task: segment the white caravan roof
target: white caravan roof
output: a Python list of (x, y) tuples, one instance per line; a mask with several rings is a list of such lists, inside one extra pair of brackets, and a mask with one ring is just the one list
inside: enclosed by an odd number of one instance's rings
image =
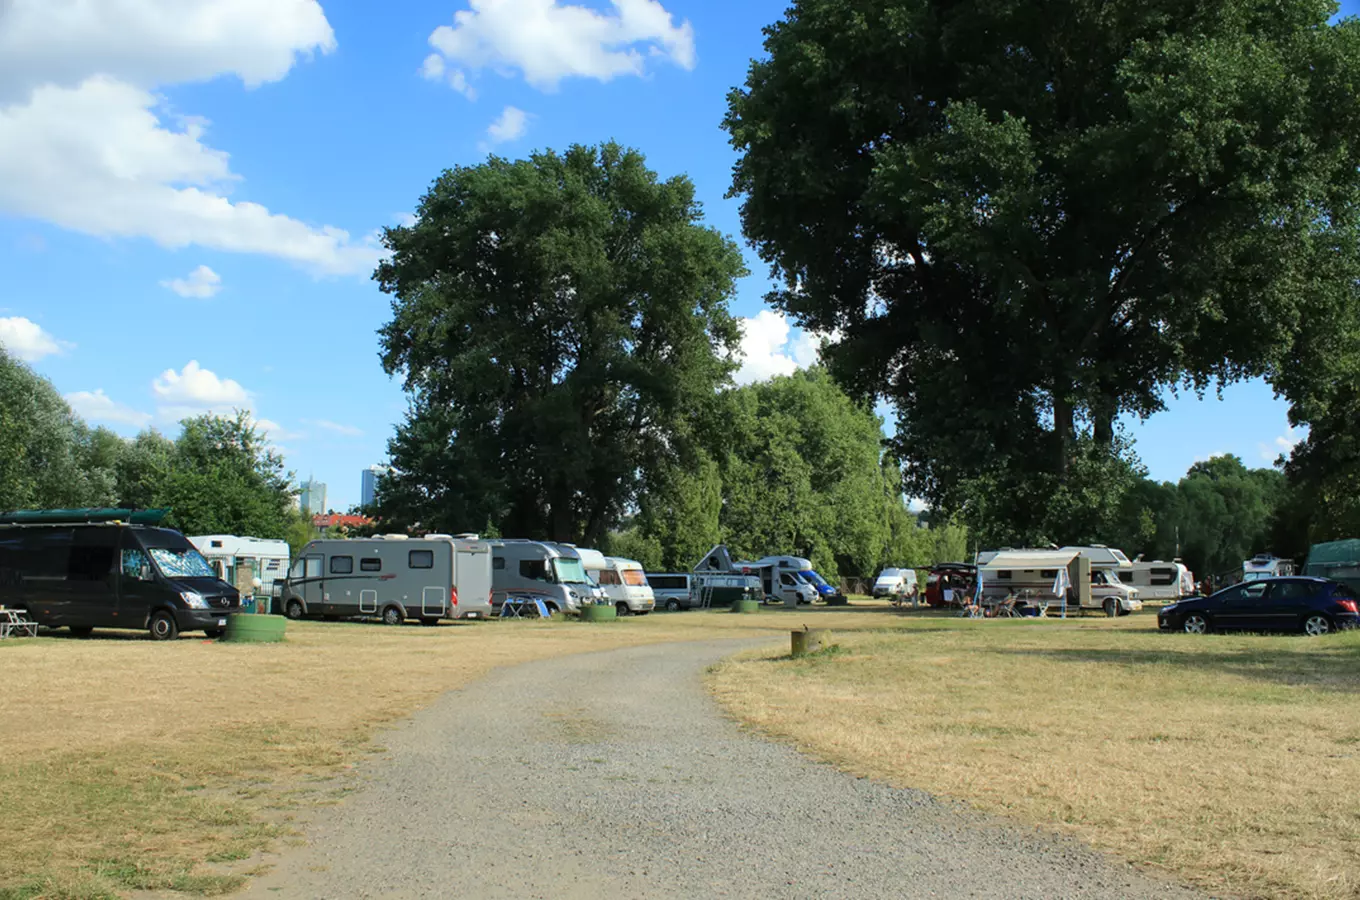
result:
[(276, 559), (290, 559), (290, 547), (286, 541), (229, 535), (188, 536), (189, 541), (206, 557), (217, 556)]
[(593, 549), (576, 547), (575, 549), (581, 560), (583, 566), (586, 570), (593, 571), (602, 571), (607, 568), (605, 556), (600, 551)]

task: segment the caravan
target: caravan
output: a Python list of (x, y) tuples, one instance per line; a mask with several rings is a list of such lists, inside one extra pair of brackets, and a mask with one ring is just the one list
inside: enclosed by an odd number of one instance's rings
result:
[(1137, 560), (1132, 563), (1132, 569), (1118, 569), (1118, 575), (1121, 582), (1137, 589), (1140, 600), (1174, 601), (1195, 595), (1196, 589), (1193, 575), (1187, 567), (1178, 561), (1167, 562)]
[(619, 615), (637, 614), (642, 615), (652, 611), (656, 604), (653, 590), (649, 585), (641, 564), (635, 561), (613, 557), (607, 557), (598, 551), (584, 548), (576, 548), (586, 572), (615, 606)]
[[(977, 569), (981, 586), (980, 592), (984, 602), (998, 602), (1010, 595), (1028, 597), (1043, 605), (1066, 602), (1068, 611), (1087, 610), (1103, 610), (1110, 618), (1142, 609), (1137, 589), (1121, 583), (1117, 575), (1118, 565), (1098, 565), (1092, 556), (1104, 563), (1124, 558), (1122, 553), (1104, 548), (1067, 547), (1060, 550), (1017, 550), (990, 552), (977, 556), (982, 562)], [(1067, 599), (1069, 585), (1075, 601)]]
[(188, 539), (213, 568), (219, 579), (235, 586), (243, 597), (254, 594), (267, 597), (275, 595), (273, 589), (275, 582), (284, 580), (289, 572), (290, 548), (286, 541), (227, 535), (188, 536)]
[(509, 595), (528, 596), (542, 601), (549, 612), (579, 612), (582, 606), (604, 598), (604, 593), (591, 581), (584, 568), (578, 549), (565, 544), (516, 539), (492, 540), (492, 607), (498, 610)]
[(281, 611), (291, 619), (316, 616), (333, 617), (375, 617), (392, 626), (413, 617), (430, 626), (445, 618), (477, 618), (489, 615), (492, 580), (490, 545), (471, 536), (456, 538), (445, 535), (428, 535), (422, 538), (393, 535), (361, 539), (323, 539), (310, 542), (295, 561), (281, 590)]
[(1295, 566), (1292, 560), (1277, 558), (1270, 554), (1258, 554), (1251, 559), (1243, 561), (1242, 574), (1242, 582), (1249, 582), (1269, 578), (1293, 576), (1295, 573)]

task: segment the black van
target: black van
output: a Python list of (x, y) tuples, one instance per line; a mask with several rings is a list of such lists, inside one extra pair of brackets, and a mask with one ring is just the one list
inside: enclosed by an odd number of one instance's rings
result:
[(17, 513), (0, 516), (0, 605), (27, 611), (28, 617), (47, 628), (67, 627), (75, 634), (87, 634), (94, 628), (147, 629), (154, 640), (172, 640), (182, 631), (203, 630), (210, 638), (222, 635), (228, 615), (240, 609), (239, 591), (217, 578), (212, 568), (182, 534), (171, 529), (131, 523), (72, 510), (69, 523), (54, 513)]

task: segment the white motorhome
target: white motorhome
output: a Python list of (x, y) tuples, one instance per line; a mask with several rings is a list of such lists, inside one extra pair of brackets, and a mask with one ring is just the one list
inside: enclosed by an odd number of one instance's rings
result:
[(402, 534), (368, 538), (315, 540), (307, 545), (293, 564), (282, 590), (281, 603), (283, 614), (295, 619), (312, 616), (337, 617), (380, 617), (386, 624), (397, 625), (412, 617), (430, 626), (445, 618), (477, 618), (489, 615), (491, 607), (491, 545), (472, 536), (456, 538), (441, 534), (412, 539)]
[(1242, 582), (1250, 582), (1267, 578), (1291, 576), (1295, 574), (1295, 565), (1292, 560), (1277, 558), (1269, 554), (1258, 554), (1251, 559), (1243, 561), (1242, 573)]
[(549, 612), (579, 612), (581, 607), (604, 597), (604, 593), (590, 578), (583, 565), (580, 552), (570, 545), (518, 539), (500, 539), (492, 541), (492, 607), (499, 610), (508, 595), (527, 596), (542, 600)]
[[(1070, 547), (1059, 550), (1018, 550), (987, 552), (986, 561), (977, 566), (983, 601), (998, 601), (1009, 595), (1024, 595), (1041, 602), (1060, 602), (1071, 579), (1073, 560), (1080, 556), (1091, 558), (1084, 551), (1097, 548)], [(1075, 595), (1082, 598), (1082, 610), (1102, 610), (1111, 617), (1136, 611), (1143, 608), (1136, 589), (1122, 583), (1117, 576), (1118, 566), (1098, 566), (1092, 561), (1089, 566), (1090, 591), (1077, 590)]]
[(653, 590), (649, 585), (642, 565), (637, 561), (605, 556), (594, 549), (576, 548), (586, 572), (602, 590), (607, 598), (614, 603), (619, 615), (637, 614), (642, 615), (652, 611), (656, 604)]
[(766, 602), (782, 602), (787, 606), (810, 603), (819, 596), (818, 586), (803, 575), (813, 571), (813, 566), (808, 559), (790, 556), (768, 556), (755, 561), (733, 561), (725, 545), (717, 545), (705, 556), (695, 568), (695, 573), (726, 573), (755, 575), (759, 580)]
[(1167, 562), (1135, 560), (1131, 569), (1117, 570), (1121, 582), (1137, 589), (1140, 600), (1172, 601), (1195, 595), (1196, 589), (1193, 575), (1187, 567), (1178, 561)]
[(243, 597), (253, 595), (272, 596), (273, 582), (287, 578), (291, 549), (286, 541), (229, 535), (188, 536), (189, 541), (210, 564), (219, 579), (233, 585)]

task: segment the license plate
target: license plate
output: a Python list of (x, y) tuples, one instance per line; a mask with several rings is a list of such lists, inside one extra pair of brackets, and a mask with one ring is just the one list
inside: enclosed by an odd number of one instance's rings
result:
[(227, 619), (219, 619), (216, 624), (220, 627), (225, 627), (227, 623)]

